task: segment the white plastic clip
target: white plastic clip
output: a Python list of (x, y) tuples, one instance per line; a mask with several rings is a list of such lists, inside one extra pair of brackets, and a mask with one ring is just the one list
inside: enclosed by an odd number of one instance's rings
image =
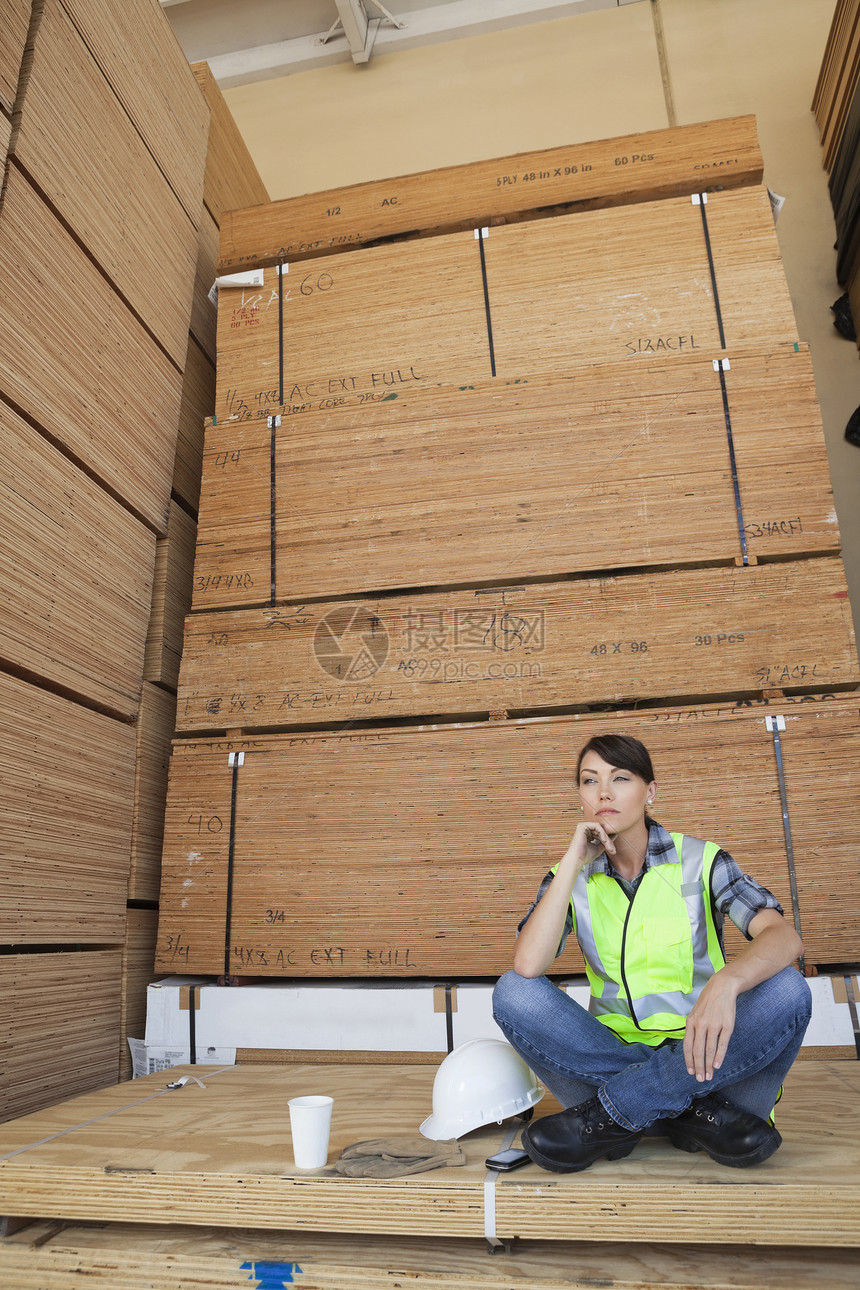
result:
[(201, 1080), (194, 1076), (185, 1075), (172, 1083), (167, 1084), (167, 1089), (177, 1089), (185, 1086), (190, 1080), (198, 1084), (201, 1088), (205, 1089), (206, 1085)]
[(284, 263), (276, 266), (277, 276), (283, 276), (289, 272), (289, 263)]
[(691, 203), (694, 205), (700, 205), (707, 204), (708, 198), (706, 193), (695, 193), (691, 195)]
[(770, 731), (783, 731), (786, 729), (785, 718), (778, 715), (776, 716), (766, 716), (765, 719), (766, 728)]
[(244, 763), (244, 752), (232, 752), (228, 754), (228, 765), (231, 767), (241, 767)]
[(718, 360), (713, 360), (713, 369), (716, 371), (725, 370), (731, 370), (730, 360), (726, 359), (722, 359)]
[(489, 227), (484, 227), (479, 229), (477, 227), (474, 231), (475, 240), (481, 239), (482, 240), (487, 240), (489, 233)]
[(281, 415), (276, 415), (267, 417), (267, 424), (270, 429), (280, 427), (282, 418)]

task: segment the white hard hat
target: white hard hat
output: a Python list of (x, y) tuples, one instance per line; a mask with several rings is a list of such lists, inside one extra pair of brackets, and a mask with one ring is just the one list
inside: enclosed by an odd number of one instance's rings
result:
[(434, 1081), (432, 1102), (433, 1112), (420, 1126), (420, 1133), (431, 1140), (458, 1138), (478, 1127), (526, 1112), (544, 1096), (545, 1091), (538, 1083), (534, 1074), (511, 1045), (502, 1039), (472, 1039), (454, 1049), (439, 1066)]

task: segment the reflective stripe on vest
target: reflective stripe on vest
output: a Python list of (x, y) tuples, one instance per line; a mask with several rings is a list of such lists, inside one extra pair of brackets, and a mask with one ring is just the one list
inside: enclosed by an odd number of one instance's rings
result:
[(679, 860), (649, 867), (631, 901), (615, 879), (604, 872), (598, 860), (581, 870), (575, 882), (571, 898), (573, 926), (585, 958), (591, 989), (590, 1011), (628, 1042), (658, 1044), (665, 1039), (683, 1037), (684, 1023), (707, 980), (725, 963), (712, 913), (710, 894), (710, 870), (719, 848), (716, 844), (680, 834), (671, 834)]

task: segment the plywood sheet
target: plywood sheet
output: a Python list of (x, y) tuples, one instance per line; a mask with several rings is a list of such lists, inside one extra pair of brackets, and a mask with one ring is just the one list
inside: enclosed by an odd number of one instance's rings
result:
[(208, 109), (184, 54), (157, 0), (143, 0), (130, 6), (126, 0), (62, 0), (65, 7), (119, 99), (194, 223), (200, 217), (209, 120)]
[(215, 281), (218, 240), (218, 227), (205, 207), (201, 216), (197, 257), (197, 263), (191, 312), (190, 329), (196, 341), (214, 364), (216, 359), (217, 345), (216, 339), (217, 323), (216, 307), (209, 298), (209, 293)]
[[(790, 881), (774, 740), (764, 721), (771, 712), (785, 715), (784, 756), (788, 810), (805, 843), (794, 847), (801, 894), (800, 916), (808, 963), (851, 962), (857, 944), (860, 885), (852, 859), (857, 820), (856, 801), (845, 789), (845, 774), (860, 750), (857, 701), (807, 698), (752, 704), (589, 713), (574, 717), (421, 728), (362, 729), (250, 736), (242, 740), (176, 741), (172, 760), (166, 819), (157, 969), (164, 972), (309, 977), (493, 976), (510, 966), (515, 930), (545, 873), (563, 853), (580, 813), (574, 771), (578, 750), (595, 734), (613, 731), (641, 738), (651, 752), (660, 789), (658, 818), (667, 828), (714, 839), (777, 895), (792, 918)], [(578, 948), (571, 943), (553, 969), (564, 976), (583, 971)], [(230, 750), (245, 751), (242, 767), (227, 764)], [(730, 926), (729, 947), (740, 942)]]
[(15, 156), (81, 242), (178, 365), (184, 360), (197, 251), (197, 230), (155, 162), (59, 0), (47, 0), (28, 62), (26, 89), (18, 104), (20, 126), (15, 143)]
[(146, 639), (143, 675), (145, 680), (176, 688), (183, 645), (184, 619), (190, 608), (195, 544), (197, 525), (180, 504), (172, 500), (166, 537), (156, 543), (151, 612)]
[(175, 695), (157, 685), (144, 682), (136, 730), (134, 781), (134, 806), (131, 845), (131, 864), (128, 885), (128, 897), (135, 900), (157, 901), (159, 892), (164, 818), (170, 746), (174, 732), (176, 702)]
[(761, 183), (763, 165), (752, 115), (519, 154), (282, 200), (257, 209), (236, 211), (222, 221), (220, 271), (226, 272), (350, 248), (379, 238), (517, 220), (528, 212), (574, 208), (584, 209), (646, 201), (700, 191)]
[(572, 705), (679, 700), (696, 696), (760, 693), (764, 689), (819, 690), (857, 685), (860, 673), (841, 558), (829, 558), (755, 566), (702, 569), (374, 597), (357, 601), (297, 602), (275, 608), (212, 612), (187, 618), (180, 680), (178, 730), (255, 729), (308, 722), (485, 713), (499, 708), (520, 712)]
[(133, 728), (5, 674), (0, 674), (0, 708), (8, 744), (0, 822), (0, 944), (119, 943), (123, 933), (129, 867), (135, 753)]
[(103, 1290), (133, 1290), (150, 1283), (164, 1290), (226, 1290), (246, 1286), (249, 1275), (262, 1284), (267, 1276), (293, 1279), (312, 1290), (386, 1290), (395, 1282), (433, 1290), (577, 1290), (601, 1284), (610, 1268), (614, 1290), (733, 1290), (855, 1290), (860, 1273), (860, 1255), (853, 1249), (700, 1245), (606, 1241), (544, 1241), (518, 1238), (510, 1254), (488, 1259), (485, 1242), (473, 1238), (391, 1237), (354, 1234), (255, 1231), (247, 1228), (192, 1228), (188, 1226), (39, 1222), (0, 1242), (0, 1272), (19, 1290), (66, 1290), (72, 1278), (84, 1274), (97, 1277)]
[[(532, 373), (520, 380), (492, 380), (392, 391), (371, 401), (349, 391), (319, 402), (335, 406), (292, 414), (273, 429), (260, 420), (207, 424), (194, 585), (194, 609), (248, 605), (274, 599), (458, 583), (467, 578), (523, 577), (734, 558), (745, 551), (755, 558), (838, 551), (839, 539), (821, 423), (808, 349), (787, 345), (774, 354), (734, 354), (728, 371), (718, 374), (707, 356), (656, 359), (641, 365), (599, 364), (575, 375)], [(740, 516), (732, 478), (731, 449), (737, 468)]]
[(198, 62), (190, 65), (209, 107), (210, 123), (204, 182), (204, 202), (213, 219), (219, 224), (224, 212), (269, 202), (268, 193), (211, 70), (206, 62)]
[(145, 1030), (146, 1012), (146, 991), (154, 976), (154, 954), (157, 931), (157, 909), (128, 908), (122, 954), (121, 1009), (118, 1062), (119, 1078), (126, 1081), (132, 1078), (132, 1066), (128, 1038), (142, 1038)]
[(26, 42), (32, 5), (31, 0), (0, 0), (0, 29), (3, 33), (3, 39), (0, 43), (0, 109), (11, 115), (14, 108), (19, 75)]
[(0, 992), (4, 1000), (3, 1014), (2, 1071), (0, 1078), (0, 1121), (28, 1115), (50, 1105), (117, 1082), (117, 1041), (119, 1032), (121, 953), (120, 949), (0, 955)]
[(8, 183), (0, 213), (0, 392), (10, 398), (160, 533), (165, 532), (179, 416), (181, 375), (53, 215), (14, 165), (9, 166)]
[(184, 368), (179, 426), (174, 466), (173, 489), (189, 508), (196, 512), (199, 504), (204, 442), (204, 421), (214, 413), (215, 401), (215, 374), (214, 367), (193, 336), (189, 335)]
[(0, 658), (118, 715), (131, 719), (136, 712), (142, 677), (155, 554), (154, 534), (63, 455), (0, 399), (1, 484), (4, 536), (0, 565), (6, 590), (4, 619), (0, 631)]
[[(486, 240), (467, 232), (323, 257), (281, 274), (268, 268), (261, 287), (233, 286), (219, 292), (217, 421), (263, 419), (283, 407), (290, 416), (347, 392), (371, 397), (446, 381), (463, 385), (492, 375), (519, 378), (536, 371), (576, 372), (592, 364), (624, 360), (632, 369), (663, 353), (708, 355), (797, 341), (795, 321), (780, 258), (767, 191), (753, 188), (712, 194), (705, 207), (682, 197), (489, 229)], [(703, 212), (714, 266), (715, 293), (710, 271)]]
[(4, 109), (0, 106), (0, 164), (5, 168), (9, 145), (11, 139), (12, 129), (11, 120)]
[[(0, 1155), (26, 1148), (0, 1164), (0, 1206), (5, 1212), (106, 1221), (184, 1222), (203, 1227), (234, 1222), (238, 1213), (249, 1227), (470, 1238), (484, 1240), (484, 1158), (500, 1145), (508, 1126), (492, 1124), (462, 1138), (466, 1165), (383, 1181), (341, 1178), (331, 1166), (302, 1176), (291, 1166), (286, 1107), (288, 1097), (311, 1090), (335, 1096), (329, 1157), (333, 1161), (349, 1142), (413, 1132), (430, 1109), (433, 1067), (223, 1067), (183, 1067), (170, 1072), (171, 1081), (184, 1074), (203, 1077), (168, 1091), (163, 1073), (98, 1093), (4, 1127)], [(764, 1166), (738, 1172), (727, 1186), (725, 1171), (701, 1154), (683, 1158), (663, 1139), (644, 1139), (623, 1162), (598, 1162), (583, 1175), (550, 1175), (534, 1166), (498, 1180), (495, 1189), (497, 1233), (502, 1240), (523, 1233), (535, 1240), (614, 1240), (723, 1245), (729, 1229), (736, 1244), (810, 1245), (849, 1248), (860, 1242), (856, 1213), (858, 1141), (852, 1107), (860, 1088), (860, 1067), (853, 1063), (802, 1062), (790, 1073), (779, 1115), (783, 1146)], [(837, 1138), (830, 1130), (836, 1113), (844, 1127)], [(64, 1130), (72, 1130), (42, 1145), (31, 1145)]]

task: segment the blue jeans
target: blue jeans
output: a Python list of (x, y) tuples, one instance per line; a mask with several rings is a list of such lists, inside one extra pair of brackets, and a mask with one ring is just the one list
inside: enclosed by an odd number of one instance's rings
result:
[(529, 979), (509, 970), (497, 983), (493, 997), (494, 1018), (511, 1044), (565, 1108), (581, 1103), (597, 1093), (605, 1110), (621, 1125), (631, 1130), (645, 1128), (660, 1119), (680, 1114), (697, 1097), (718, 1090), (734, 1104), (767, 1120), (773, 1108), (781, 1085), (798, 1052), (811, 1015), (811, 993), (805, 980), (792, 966), (738, 996), (735, 1027), (722, 1065), (710, 1081), (701, 1082), (687, 1073), (682, 1040), (669, 1041), (657, 1049), (643, 1043), (628, 1044), (545, 977)]

